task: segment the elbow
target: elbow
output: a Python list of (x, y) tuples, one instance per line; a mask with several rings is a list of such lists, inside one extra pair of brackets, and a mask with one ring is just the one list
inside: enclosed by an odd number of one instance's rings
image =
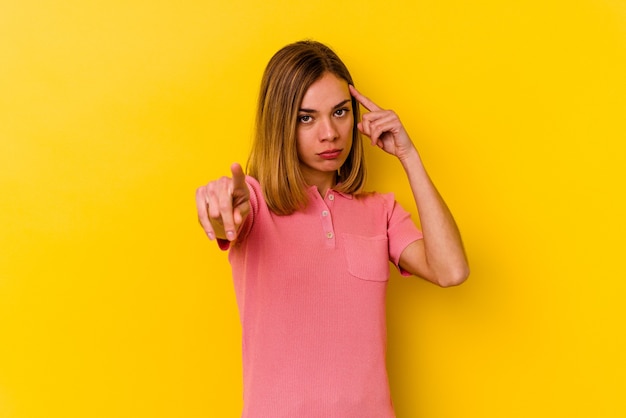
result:
[(466, 263), (465, 265), (459, 266), (438, 276), (436, 282), (439, 287), (445, 288), (457, 286), (465, 282), (469, 276), (470, 272), (469, 267)]

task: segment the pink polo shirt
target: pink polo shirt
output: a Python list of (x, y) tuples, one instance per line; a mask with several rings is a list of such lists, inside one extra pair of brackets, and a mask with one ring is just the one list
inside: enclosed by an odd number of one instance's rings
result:
[[(385, 299), (390, 261), (397, 265), (400, 255), (409, 243), (422, 238), (407, 212), (396, 203), (392, 194), (366, 194), (354, 196), (330, 190), (323, 199), (314, 187), (310, 187), (308, 208), (288, 216), (277, 216), (267, 208), (259, 183), (253, 178), (247, 177), (251, 195), (251, 211), (241, 228), (239, 237), (230, 247), (229, 255), (242, 328), (244, 403), (243, 418), (334, 418), (379, 418), (394, 417), (385, 363), (386, 343)], [(221, 240), (220, 247), (227, 250), (229, 244)]]

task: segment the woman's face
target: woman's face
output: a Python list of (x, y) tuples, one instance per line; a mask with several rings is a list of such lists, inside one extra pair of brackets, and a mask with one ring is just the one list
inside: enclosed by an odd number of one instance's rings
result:
[(347, 82), (331, 73), (325, 73), (321, 78), (311, 85), (305, 94), (299, 109), (296, 135), (298, 156), (300, 163), (300, 167), (306, 181), (310, 185), (317, 185), (321, 192), (334, 185), (336, 171), (345, 163), (351, 149), (354, 121), (351, 96), (349, 91)]

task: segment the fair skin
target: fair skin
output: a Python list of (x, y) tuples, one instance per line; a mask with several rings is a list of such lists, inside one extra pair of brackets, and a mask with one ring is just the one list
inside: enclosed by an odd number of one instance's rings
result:
[(348, 157), (352, 144), (352, 135), (354, 124), (354, 119), (352, 113), (352, 103), (348, 84), (343, 80), (330, 73), (326, 74), (310, 86), (303, 98), (298, 115), (298, 122), (296, 135), (298, 153), (301, 171), (307, 184), (316, 186), (321, 195), (325, 196), (327, 190), (335, 185), (336, 179), (336, 174)]
[(395, 112), (383, 109), (357, 91), (354, 87), (350, 86), (351, 93), (363, 107), (369, 110), (358, 124), (359, 130), (370, 139), (371, 144), (398, 158), (404, 169), (411, 187), (420, 218), (424, 238), (410, 244), (401, 255), (399, 265), (410, 273), (428, 280), (443, 287), (458, 285), (467, 279), (469, 272), (469, 268), (459, 231), (450, 211), (427, 174), (419, 154)]
[[(443, 287), (458, 285), (468, 277), (469, 269), (459, 231), (450, 211), (427, 174), (419, 154), (395, 112), (381, 108), (345, 81), (327, 73), (308, 89), (303, 99), (298, 116), (297, 145), (301, 169), (307, 184), (316, 186), (322, 195), (335, 184), (337, 170), (345, 162), (351, 146), (353, 119), (350, 99), (351, 95), (368, 111), (357, 125), (360, 132), (370, 139), (371, 144), (396, 157), (404, 169), (412, 191), (420, 218), (424, 238), (410, 244), (402, 253), (399, 262), (400, 266), (407, 271)], [(210, 239), (220, 238), (234, 240), (239, 227), (250, 211), (249, 194), (242, 167), (234, 163), (231, 167), (232, 178), (223, 177), (197, 189), (196, 198), (199, 221)]]

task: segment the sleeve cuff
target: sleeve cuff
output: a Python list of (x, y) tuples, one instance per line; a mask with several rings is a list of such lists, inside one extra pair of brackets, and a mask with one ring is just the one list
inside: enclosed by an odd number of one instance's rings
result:
[(230, 246), (230, 241), (224, 239), (218, 238), (217, 239), (217, 244), (220, 249), (221, 250), (225, 251), (229, 250)]

